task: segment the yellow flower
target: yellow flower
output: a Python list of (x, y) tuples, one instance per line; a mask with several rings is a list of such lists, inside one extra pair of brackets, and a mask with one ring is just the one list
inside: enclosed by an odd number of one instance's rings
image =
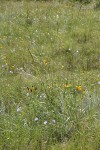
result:
[(83, 90), (82, 86), (76, 86), (76, 90), (80, 91), (84, 91)]
[(45, 60), (43, 61), (46, 66), (48, 64), (47, 60)]
[(13, 68), (14, 68), (14, 65), (10, 66)]
[(84, 95), (86, 93), (86, 89), (85, 91), (84, 87), (80, 86), (76, 86), (76, 90), (82, 92)]

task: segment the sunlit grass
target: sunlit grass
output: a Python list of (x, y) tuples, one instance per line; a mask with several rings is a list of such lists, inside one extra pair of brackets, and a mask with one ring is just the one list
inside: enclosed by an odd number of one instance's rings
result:
[(83, 5), (80, 10), (80, 4), (76, 3), (40, 2), (27, 2), (23, 1), (19, 2), (4, 2), (0, 2), (0, 14), (1, 18), (0, 25), (0, 66), (0, 113), (1, 117), (0, 130), (1, 134), (0, 145), (0, 149), (15, 150), (29, 150), (41, 150), (47, 149), (54, 150), (58, 149), (65, 150), (95, 150), (93, 149), (99, 150), (99, 107), (100, 99), (99, 95), (100, 85), (100, 43), (99, 45), (100, 37), (100, 32), (99, 28), (100, 24), (99, 18), (100, 14), (99, 10), (95, 8), (95, 3), (91, 3), (87, 5)]

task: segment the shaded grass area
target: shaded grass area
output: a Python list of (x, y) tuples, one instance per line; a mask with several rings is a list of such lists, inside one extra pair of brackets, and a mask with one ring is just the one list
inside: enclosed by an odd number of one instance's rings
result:
[(0, 57), (1, 55), (0, 64), (0, 113), (1, 117), (0, 130), (1, 134), (0, 145), (0, 149), (11, 150), (26, 150), (30, 149), (38, 150), (47, 149), (54, 150), (58, 149), (64, 150), (68, 149), (69, 150), (81, 149), (86, 150), (99, 150), (99, 141), (100, 137), (99, 132), (99, 106), (100, 74), (99, 76), (100, 68), (100, 31), (99, 27), (100, 23), (100, 11), (95, 9), (95, 4), (91, 3), (88, 5), (84, 5), (80, 10), (80, 4), (52, 2), (53, 3), (27, 2), (23, 1), (21, 2), (4, 2), (0, 3), (0, 16), (1, 20), (0, 25)]

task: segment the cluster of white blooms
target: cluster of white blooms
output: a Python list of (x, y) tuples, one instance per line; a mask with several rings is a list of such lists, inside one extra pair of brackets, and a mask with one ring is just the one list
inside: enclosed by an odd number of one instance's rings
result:
[[(39, 120), (39, 118), (37, 117), (33, 120), (36, 122), (40, 121)], [(56, 120), (53, 119), (51, 122), (52, 124), (56, 124)], [(48, 121), (46, 119), (43, 123), (44, 125), (48, 124)]]

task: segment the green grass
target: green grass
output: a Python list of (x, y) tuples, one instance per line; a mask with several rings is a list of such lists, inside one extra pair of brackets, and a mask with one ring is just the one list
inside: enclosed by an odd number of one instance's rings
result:
[(67, 150), (99, 150), (100, 142), (99, 116), (100, 96), (99, 94), (100, 86), (100, 18), (99, 20), (100, 13), (99, 9), (96, 9), (96, 2), (81, 6), (81, 4), (68, 2), (67, 3), (51, 2), (26, 2), (24, 1), (20, 2), (4, 1), (0, 3), (0, 113), (1, 117), (0, 122), (0, 149), (3, 150)]

